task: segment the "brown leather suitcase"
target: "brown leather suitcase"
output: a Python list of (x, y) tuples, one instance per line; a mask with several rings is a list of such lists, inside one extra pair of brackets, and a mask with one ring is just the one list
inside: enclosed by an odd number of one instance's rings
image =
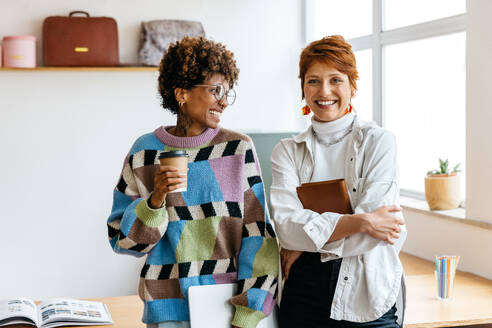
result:
[[(117, 23), (113, 18), (107, 17), (91, 17), (87, 12), (81, 11), (73, 11), (67, 16), (51, 16), (46, 18), (43, 23), (43, 57), (45, 66), (119, 66), (118, 39)], [(76, 13), (85, 15), (85, 17), (75, 16)]]

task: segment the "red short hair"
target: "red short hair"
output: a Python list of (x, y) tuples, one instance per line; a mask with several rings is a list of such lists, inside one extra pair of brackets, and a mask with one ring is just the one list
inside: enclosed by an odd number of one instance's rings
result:
[(310, 43), (301, 53), (299, 65), (299, 77), (301, 80), (302, 98), (304, 99), (304, 92), (303, 88), (305, 79), (305, 75), (308, 69), (313, 62), (320, 62), (325, 63), (333, 67), (337, 70), (347, 75), (349, 79), (350, 84), (354, 91), (357, 90), (357, 86), (356, 82), (359, 78), (356, 66), (356, 61), (354, 53), (352, 51), (352, 47), (341, 35), (332, 35)]

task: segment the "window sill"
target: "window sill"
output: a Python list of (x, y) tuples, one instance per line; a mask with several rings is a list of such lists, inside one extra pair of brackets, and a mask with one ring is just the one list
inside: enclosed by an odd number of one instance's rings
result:
[(426, 201), (409, 197), (402, 196), (400, 199), (400, 203), (401, 207), (405, 210), (409, 210), (432, 216), (454, 222), (458, 222), (464, 224), (471, 225), (490, 230), (492, 230), (492, 223), (466, 218), (465, 208), (459, 208), (450, 210), (434, 211), (430, 210)]

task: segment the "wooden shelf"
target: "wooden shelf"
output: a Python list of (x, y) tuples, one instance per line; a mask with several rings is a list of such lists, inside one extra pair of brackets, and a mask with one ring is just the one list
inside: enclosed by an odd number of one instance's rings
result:
[(40, 66), (42, 67), (28, 68), (12, 68), (0, 67), (0, 71), (113, 71), (118, 72), (120, 71), (125, 72), (132, 71), (157, 71), (159, 67), (135, 66), (130, 66), (108, 67), (46, 67)]

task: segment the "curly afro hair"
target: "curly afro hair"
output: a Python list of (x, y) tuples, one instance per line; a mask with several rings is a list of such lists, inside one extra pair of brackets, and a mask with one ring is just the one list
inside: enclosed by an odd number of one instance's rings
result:
[(223, 74), (231, 89), (237, 81), (239, 72), (232, 52), (228, 50), (220, 43), (215, 42), (202, 37), (184, 37), (184, 38), (170, 45), (167, 51), (161, 61), (159, 69), (158, 86), (162, 101), (162, 107), (168, 110), (174, 114), (178, 114), (179, 108), (174, 92), (175, 88), (191, 89), (194, 85), (201, 84), (215, 73)]

